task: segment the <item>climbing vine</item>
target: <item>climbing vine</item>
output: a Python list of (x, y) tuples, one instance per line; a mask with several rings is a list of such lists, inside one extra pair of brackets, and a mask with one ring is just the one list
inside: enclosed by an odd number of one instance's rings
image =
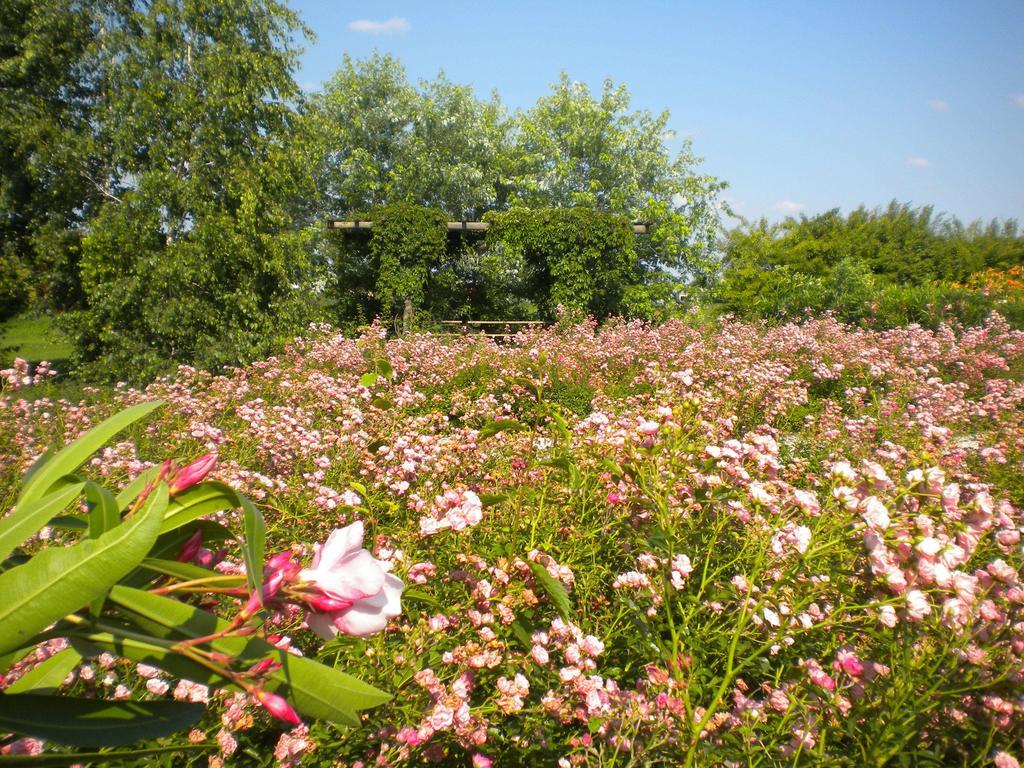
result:
[(487, 234), (487, 247), (492, 250), (504, 249), (509, 256), (521, 258), (528, 273), (525, 283), (547, 317), (554, 318), (559, 307), (572, 316), (588, 314), (601, 317), (620, 313), (627, 288), (638, 280), (639, 265), (631, 222), (627, 217), (583, 208), (550, 208), (538, 209), (514, 208), (506, 212), (491, 212), (484, 217), (491, 224)]
[(389, 318), (402, 313), (409, 321), (412, 308), (422, 306), (432, 269), (437, 269), (444, 263), (447, 246), (446, 215), (441, 211), (403, 202), (376, 208), (369, 212), (373, 227), (369, 243), (369, 253), (376, 270), (376, 293), (383, 315)]

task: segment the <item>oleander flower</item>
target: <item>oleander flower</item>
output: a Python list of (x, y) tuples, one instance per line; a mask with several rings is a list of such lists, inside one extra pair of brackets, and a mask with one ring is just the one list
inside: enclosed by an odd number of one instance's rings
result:
[(323, 545), (319, 544), (311, 567), (300, 572), (298, 581), (313, 590), (308, 603), (311, 609), (306, 618), (309, 628), (324, 639), (331, 639), (339, 633), (361, 636), (368, 636), (384, 630), (389, 620), (401, 614), (400, 596), (404, 588), (402, 581), (387, 572), (384, 564), (363, 547), (364, 529), (361, 520), (346, 527), (335, 530)]

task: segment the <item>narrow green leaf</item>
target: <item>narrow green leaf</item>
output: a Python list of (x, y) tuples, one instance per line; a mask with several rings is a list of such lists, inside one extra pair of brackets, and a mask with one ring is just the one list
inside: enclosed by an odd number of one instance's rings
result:
[[(141, 568), (157, 573), (174, 577), (182, 581), (188, 581), (222, 575), (215, 571), (198, 566), (191, 563), (184, 563), (176, 561), (153, 558), (147, 558), (140, 563)], [(228, 582), (218, 581), (217, 586), (227, 586)], [(239, 585), (244, 581), (239, 575), (238, 580)]]
[(158, 668), (175, 677), (187, 679), (199, 683), (221, 687), (229, 687), (227, 680), (213, 673), (210, 669), (168, 649), (172, 642), (161, 646), (159, 638), (147, 637), (131, 625), (104, 621), (101, 629), (76, 628), (66, 633), (72, 645), (82, 656), (90, 657), (106, 651), (119, 657)]
[(519, 431), (527, 429), (525, 425), (513, 419), (504, 419), (502, 420), (492, 421), (484, 425), (479, 431), (478, 435), (479, 439), (485, 439), (501, 432), (510, 431)]
[[(270, 674), (267, 688), (287, 698), (304, 717), (358, 725), (356, 711), (378, 706), (390, 700), (389, 695), (349, 675), (308, 658), (295, 656), (281, 650), (258, 638), (228, 637), (214, 641), (211, 646), (237, 660), (240, 665), (251, 664), (270, 656), (282, 664), (282, 668)], [(146, 621), (145, 631), (158, 636), (162, 626), (165, 638), (176, 640), (187, 637), (201, 637), (225, 628), (228, 624), (209, 613), (170, 598), (118, 585), (111, 590), (109, 600)], [(154, 666), (162, 667), (160, 660), (152, 660)]]
[(36, 500), (25, 503), (20, 502), (14, 511), (0, 522), (0, 561), (6, 559), (14, 550), (51, 521), (58, 513), (79, 496), (84, 487), (84, 483), (78, 483)]
[(507, 501), (508, 497), (506, 494), (480, 494), (479, 497), (483, 508), (488, 508), (502, 503)]
[(552, 577), (540, 563), (530, 562), (529, 565), (534, 577), (551, 599), (562, 618), (567, 621), (571, 621), (571, 604), (568, 592), (563, 583)]
[[(92, 481), (86, 481), (85, 488), (85, 495), (90, 508), (89, 513), (89, 538), (96, 539), (103, 534), (117, 526), (121, 521), (121, 517), (115, 497), (106, 489)], [(100, 596), (90, 603), (90, 610), (93, 615), (99, 615), (102, 610), (104, 596)]]
[(50, 459), (53, 455), (53, 451), (49, 448), (35, 460), (32, 465), (23, 476), (21, 484), (23, 488), (31, 479)]
[(114, 436), (161, 405), (161, 401), (152, 401), (131, 407), (107, 419), (61, 450), (35, 472), (24, 486), (18, 500), (19, 505), (42, 498), (53, 485), (65, 476), (74, 472), (94, 453)]
[(0, 755), (0, 768), (60, 768), (77, 765), (118, 765), (141, 764), (136, 761), (153, 756), (170, 753), (177, 755), (187, 752), (214, 751), (218, 748), (215, 742), (203, 744), (175, 744), (164, 747), (116, 751), (106, 750), (99, 752), (85, 752), (79, 751), (63, 754), (49, 752), (38, 755)]
[(156, 538), (158, 529), (167, 501), (167, 488), (162, 484), (152, 493), (141, 511), (131, 520), (120, 525), (96, 539), (86, 540), (67, 548), (49, 548), (40, 552), (27, 563), (0, 574), (0, 595), (5, 596), (0, 606), (0, 654), (15, 648), (25, 640), (60, 618), (81, 608), (106, 593), (109, 588), (138, 565), (149, 551)]
[(172, 701), (111, 701), (65, 697), (43, 697), (25, 694), (17, 695), (2, 694), (0, 698), (0, 730), (44, 739), (66, 745), (90, 747), (118, 746), (169, 735), (194, 723), (201, 717), (205, 708), (202, 704)]
[[(234, 538), (234, 534), (221, 524), (206, 520), (195, 520), (167, 533), (160, 535), (150, 551), (149, 558), (161, 560), (176, 560), (186, 542), (198, 530), (203, 530), (203, 544), (209, 548), (216, 549), (218, 544)], [(141, 587), (153, 579), (153, 571), (139, 567), (119, 582), (128, 586)]]
[(88, 520), (81, 517), (66, 515), (60, 515), (53, 518), (50, 522), (51, 527), (64, 530), (87, 531), (89, 528)]
[(150, 484), (154, 482), (160, 471), (160, 465), (149, 468), (143, 471), (117, 494), (116, 499), (120, 511), (126, 510)]
[(236, 509), (243, 506), (242, 495), (224, 483), (211, 481), (201, 483), (175, 495), (170, 501), (161, 528), (162, 535), (198, 518), (214, 514), (218, 512)]
[(73, 647), (68, 647), (55, 654), (33, 668), (14, 683), (6, 688), (4, 693), (11, 694), (30, 693), (36, 695), (49, 695), (56, 691), (70, 673), (81, 661), (82, 657)]
[(120, 523), (121, 519), (120, 512), (115, 497), (106, 489), (92, 481), (85, 481), (85, 496), (90, 508), (89, 515), (89, 538), (97, 538)]
[(29, 653), (33, 651), (35, 646), (34, 644), (26, 643), (23, 647), (11, 651), (0, 656), (0, 673), (5, 672), (12, 666), (26, 657)]
[(261, 511), (247, 498), (239, 494), (244, 516), (244, 539), (242, 551), (246, 569), (247, 582), (251, 594), (262, 595), (264, 557), (266, 538), (266, 527)]

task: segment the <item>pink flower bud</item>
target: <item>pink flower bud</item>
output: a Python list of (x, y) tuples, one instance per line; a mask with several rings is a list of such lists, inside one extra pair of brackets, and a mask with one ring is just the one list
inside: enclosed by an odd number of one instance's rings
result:
[(192, 536), (185, 542), (177, 559), (180, 562), (184, 563), (193, 561), (200, 552), (203, 536), (203, 532), (201, 528), (196, 530)]
[(266, 657), (255, 664), (249, 669), (249, 673), (255, 676), (263, 675), (275, 668), (280, 667), (280, 663), (271, 657)]
[(169, 492), (171, 496), (181, 492), (193, 486), (203, 480), (212, 469), (218, 459), (215, 453), (208, 453), (183, 468), (172, 474), (169, 484)]
[(301, 725), (302, 721), (298, 715), (288, 702), (282, 697), (270, 692), (265, 691), (261, 689), (255, 692), (255, 697), (264, 708), (274, 717), (295, 726)]
[(264, 600), (272, 599), (280, 590), (285, 580), (285, 573), (281, 570), (276, 570), (264, 582), (262, 592)]
[(293, 553), (287, 550), (270, 557), (267, 561), (265, 567), (266, 570), (280, 570), (290, 563)]

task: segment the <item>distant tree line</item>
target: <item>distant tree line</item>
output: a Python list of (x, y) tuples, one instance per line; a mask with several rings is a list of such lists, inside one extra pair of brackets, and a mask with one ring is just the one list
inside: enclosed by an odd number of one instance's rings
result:
[[(324, 219), (406, 204), (458, 219), (517, 209), (579, 209), (657, 223), (652, 235), (634, 246), (631, 293), (666, 283), (705, 282), (714, 270), (713, 244), (718, 234), (717, 179), (700, 173), (687, 140), (673, 153), (666, 144), (668, 114), (631, 110), (627, 89), (608, 80), (598, 94), (564, 76), (533, 108), (510, 113), (495, 95), (483, 100), (443, 76), (413, 84), (395, 59), (378, 55), (362, 62), (347, 59), (318, 93), (304, 93), (295, 82), (298, 46), (312, 35), (293, 11), (273, 0), (8, 0), (0, 6), (0, 316), (31, 307), (60, 312), (75, 339), (79, 362), (102, 375), (143, 377), (179, 361), (211, 366), (250, 360), (315, 319), (351, 324), (390, 310), (391, 291), (408, 289), (426, 314), (548, 312), (546, 296), (528, 300), (513, 282), (529, 283), (548, 268), (525, 273), (509, 268), (490, 240), (448, 251), (415, 279), (380, 263), (381, 250), (370, 252), (323, 228)], [(627, 311), (626, 304), (600, 304), (600, 312)], [(464, 290), (490, 281), (491, 291)], [(514, 258), (536, 258), (535, 249)]]
[(1015, 323), (1024, 325), (1024, 292), (1012, 289), (1014, 272), (1024, 265), (1024, 234), (1015, 221), (964, 224), (956, 219), (935, 213), (932, 207), (893, 202), (885, 209), (860, 208), (844, 216), (837, 209), (813, 216), (790, 217), (773, 225), (764, 220), (731, 230), (723, 236), (721, 277), (711, 292), (720, 309), (741, 317), (783, 320), (798, 318), (809, 312), (832, 311), (846, 321), (886, 327), (915, 322), (933, 325), (943, 320), (956, 319), (971, 323), (980, 321), (995, 308)]

